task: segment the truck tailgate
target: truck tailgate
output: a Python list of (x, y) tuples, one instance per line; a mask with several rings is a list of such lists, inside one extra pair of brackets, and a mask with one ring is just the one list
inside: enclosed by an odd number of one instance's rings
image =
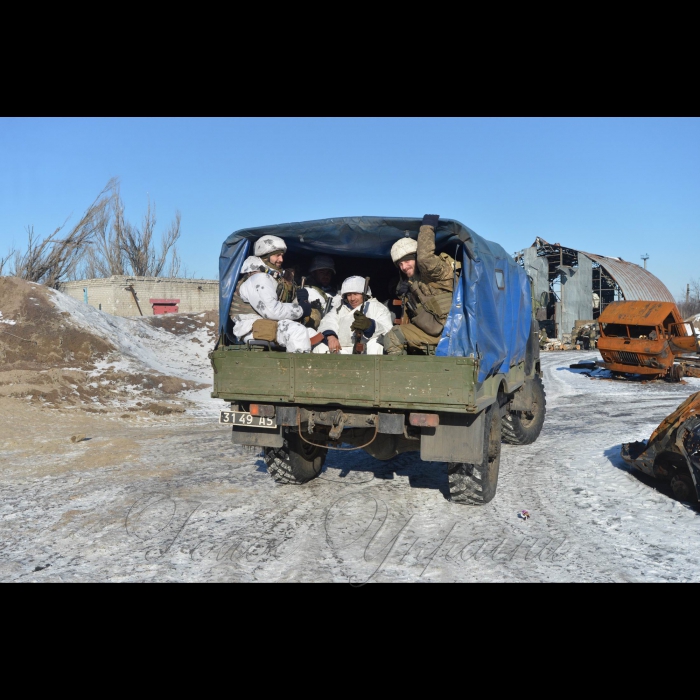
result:
[(213, 396), (227, 400), (264, 401), (278, 403), (329, 404), (338, 403), (355, 406), (463, 411), (474, 404), (474, 362), (473, 358), (421, 356), (372, 356), (295, 354), (238, 350), (218, 350), (211, 354), (215, 372)]

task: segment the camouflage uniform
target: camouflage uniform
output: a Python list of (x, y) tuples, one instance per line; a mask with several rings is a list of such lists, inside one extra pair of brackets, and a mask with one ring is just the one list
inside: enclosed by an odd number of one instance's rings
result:
[[(387, 354), (405, 354), (407, 347), (428, 354), (433, 352), (439, 340), (451, 306), (454, 283), (454, 268), (455, 262), (448, 254), (435, 255), (435, 231), (433, 226), (424, 225), (420, 227), (417, 241), (416, 264), (416, 273), (409, 280), (410, 292), (403, 298), (405, 311), (411, 322), (395, 326), (384, 338), (384, 346)], [(423, 330), (416, 322), (431, 331)], [(426, 318), (429, 323), (425, 325)]]

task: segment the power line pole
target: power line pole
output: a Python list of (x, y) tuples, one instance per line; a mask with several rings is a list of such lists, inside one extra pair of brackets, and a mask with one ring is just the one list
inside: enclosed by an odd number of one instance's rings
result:
[(644, 268), (646, 271), (647, 267), (647, 260), (649, 259), (649, 255), (647, 254), (644, 255), (640, 257), (644, 262)]

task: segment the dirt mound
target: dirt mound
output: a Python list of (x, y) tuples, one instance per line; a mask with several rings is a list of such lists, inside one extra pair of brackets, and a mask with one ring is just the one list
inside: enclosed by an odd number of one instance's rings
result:
[(69, 320), (70, 314), (66, 312), (59, 312), (49, 299), (49, 291), (46, 287), (27, 282), (14, 277), (0, 277), (0, 361), (4, 370), (29, 370), (34, 371), (42, 369), (79, 366), (83, 369), (94, 369), (92, 363), (116, 349), (110, 342), (71, 324)]
[(206, 387), (208, 369), (201, 356), (211, 347), (216, 323), (209, 318), (210, 314), (174, 314), (164, 323), (157, 317), (138, 319), (122, 319), (96, 310), (54, 290), (13, 277), (0, 277), (0, 396), (23, 398), (50, 407), (74, 407), (94, 411), (109, 407), (145, 410), (162, 415), (178, 410), (170, 404), (157, 403), (164, 399), (172, 399), (183, 392)]

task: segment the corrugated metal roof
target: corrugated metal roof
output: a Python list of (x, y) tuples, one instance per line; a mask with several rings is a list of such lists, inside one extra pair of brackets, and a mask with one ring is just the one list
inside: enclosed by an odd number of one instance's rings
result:
[(647, 270), (633, 263), (627, 262), (618, 258), (614, 258), (578, 251), (582, 254), (601, 265), (619, 285), (626, 300), (638, 300), (675, 302), (674, 297), (662, 282)]

